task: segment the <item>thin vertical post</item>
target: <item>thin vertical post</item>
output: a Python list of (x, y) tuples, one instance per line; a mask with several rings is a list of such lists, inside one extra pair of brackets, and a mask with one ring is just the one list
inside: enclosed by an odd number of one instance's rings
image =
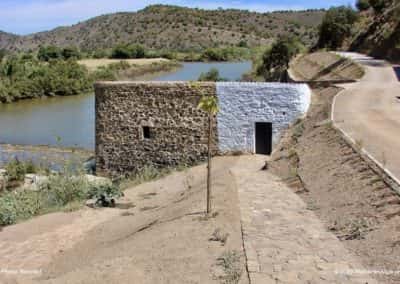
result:
[(211, 167), (212, 151), (211, 146), (212, 148), (212, 114), (209, 114), (209, 128), (208, 147), (208, 157), (207, 176), (207, 213), (208, 215), (211, 211)]

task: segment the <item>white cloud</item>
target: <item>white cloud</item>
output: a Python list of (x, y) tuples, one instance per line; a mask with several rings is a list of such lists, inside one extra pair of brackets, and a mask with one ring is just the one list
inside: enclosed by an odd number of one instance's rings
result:
[(163, 2), (168, 2), (168, 4), (180, 5), (210, 9), (214, 9), (219, 7), (228, 8), (246, 9), (257, 11), (265, 11), (291, 9), (301, 9), (304, 7), (297, 5), (271, 5), (258, 3), (254, 2), (252, 3), (240, 1), (200, 1), (176, 0), (172, 1), (148, 0), (97, 0), (93, 1), (71, 0), (49, 0), (9, 1), (5, 0), (5, 2), (0, 2), (0, 30), (17, 33), (25, 34), (53, 28), (62, 25), (70, 25), (89, 18), (103, 14), (121, 11), (134, 11), (143, 8), (148, 5)]

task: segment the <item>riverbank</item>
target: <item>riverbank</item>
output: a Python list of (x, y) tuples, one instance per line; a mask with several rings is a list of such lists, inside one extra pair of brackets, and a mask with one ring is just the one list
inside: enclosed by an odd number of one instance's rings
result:
[[(8, 104), (23, 100), (47, 97), (55, 97), (76, 96), (81, 94), (93, 92), (93, 83), (100, 80), (116, 81), (114, 80), (135, 80), (135, 77), (162, 72), (172, 72), (183, 66), (179, 62), (161, 58), (153, 59), (140, 59), (122, 60), (100, 59), (85, 60), (77, 61), (72, 59), (68, 60), (53, 60), (46, 63), (36, 59), (25, 59), (21, 57), (15, 60), (9, 59), (0, 62), (0, 68), (5, 68), (10, 65), (14, 66), (12, 70), (5, 75), (0, 75), (0, 104)], [(26, 68), (24, 68), (28, 65), (39, 70), (33, 73)]]
[[(0, 104), (0, 144), (23, 145), (49, 145), (52, 147), (67, 147), (82, 148), (94, 151), (95, 143), (95, 100), (94, 93), (92, 92), (88, 95), (60, 96), (54, 97), (42, 97), (39, 99), (23, 100), (9, 104)], [(243, 73), (248, 72), (251, 68), (252, 63), (248, 61), (246, 62), (220, 62), (204, 63), (200, 62), (186, 63), (182, 63), (182, 68), (167, 72), (153, 72), (149, 75), (144, 77), (138, 76), (134, 80), (177, 81), (196, 81), (202, 73), (206, 73), (213, 68), (217, 69), (222, 77), (228, 80), (233, 81), (240, 79)]]
[(23, 161), (31, 161), (37, 165), (41, 165), (56, 170), (61, 168), (66, 163), (82, 164), (90, 158), (94, 156), (94, 151), (78, 148), (56, 147), (52, 147), (44, 145), (35, 146), (29, 145), (22, 145), (0, 144), (0, 168), (4, 167), (9, 161), (16, 159)]
[(156, 74), (163, 72), (172, 72), (182, 67), (182, 64), (178, 61), (161, 58), (152, 58), (150, 59), (126, 59), (122, 60), (116, 59), (90, 59), (77, 61), (77, 62), (88, 69), (94, 80), (107, 80), (111, 81), (122, 80), (137, 80), (137, 77), (144, 76), (156, 76)]

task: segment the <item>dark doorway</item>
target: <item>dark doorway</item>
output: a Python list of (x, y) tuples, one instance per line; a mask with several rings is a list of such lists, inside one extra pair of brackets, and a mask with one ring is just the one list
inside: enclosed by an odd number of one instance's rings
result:
[(395, 73), (398, 80), (400, 81), (400, 66), (397, 66), (393, 67)]
[(264, 122), (256, 122), (255, 127), (255, 146), (256, 154), (270, 155), (272, 152), (272, 123)]

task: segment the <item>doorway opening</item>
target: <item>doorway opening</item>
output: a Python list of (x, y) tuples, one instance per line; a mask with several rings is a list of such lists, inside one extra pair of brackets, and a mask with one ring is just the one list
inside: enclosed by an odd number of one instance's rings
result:
[(266, 122), (256, 122), (255, 125), (255, 150), (256, 154), (269, 155), (272, 153), (272, 123)]

